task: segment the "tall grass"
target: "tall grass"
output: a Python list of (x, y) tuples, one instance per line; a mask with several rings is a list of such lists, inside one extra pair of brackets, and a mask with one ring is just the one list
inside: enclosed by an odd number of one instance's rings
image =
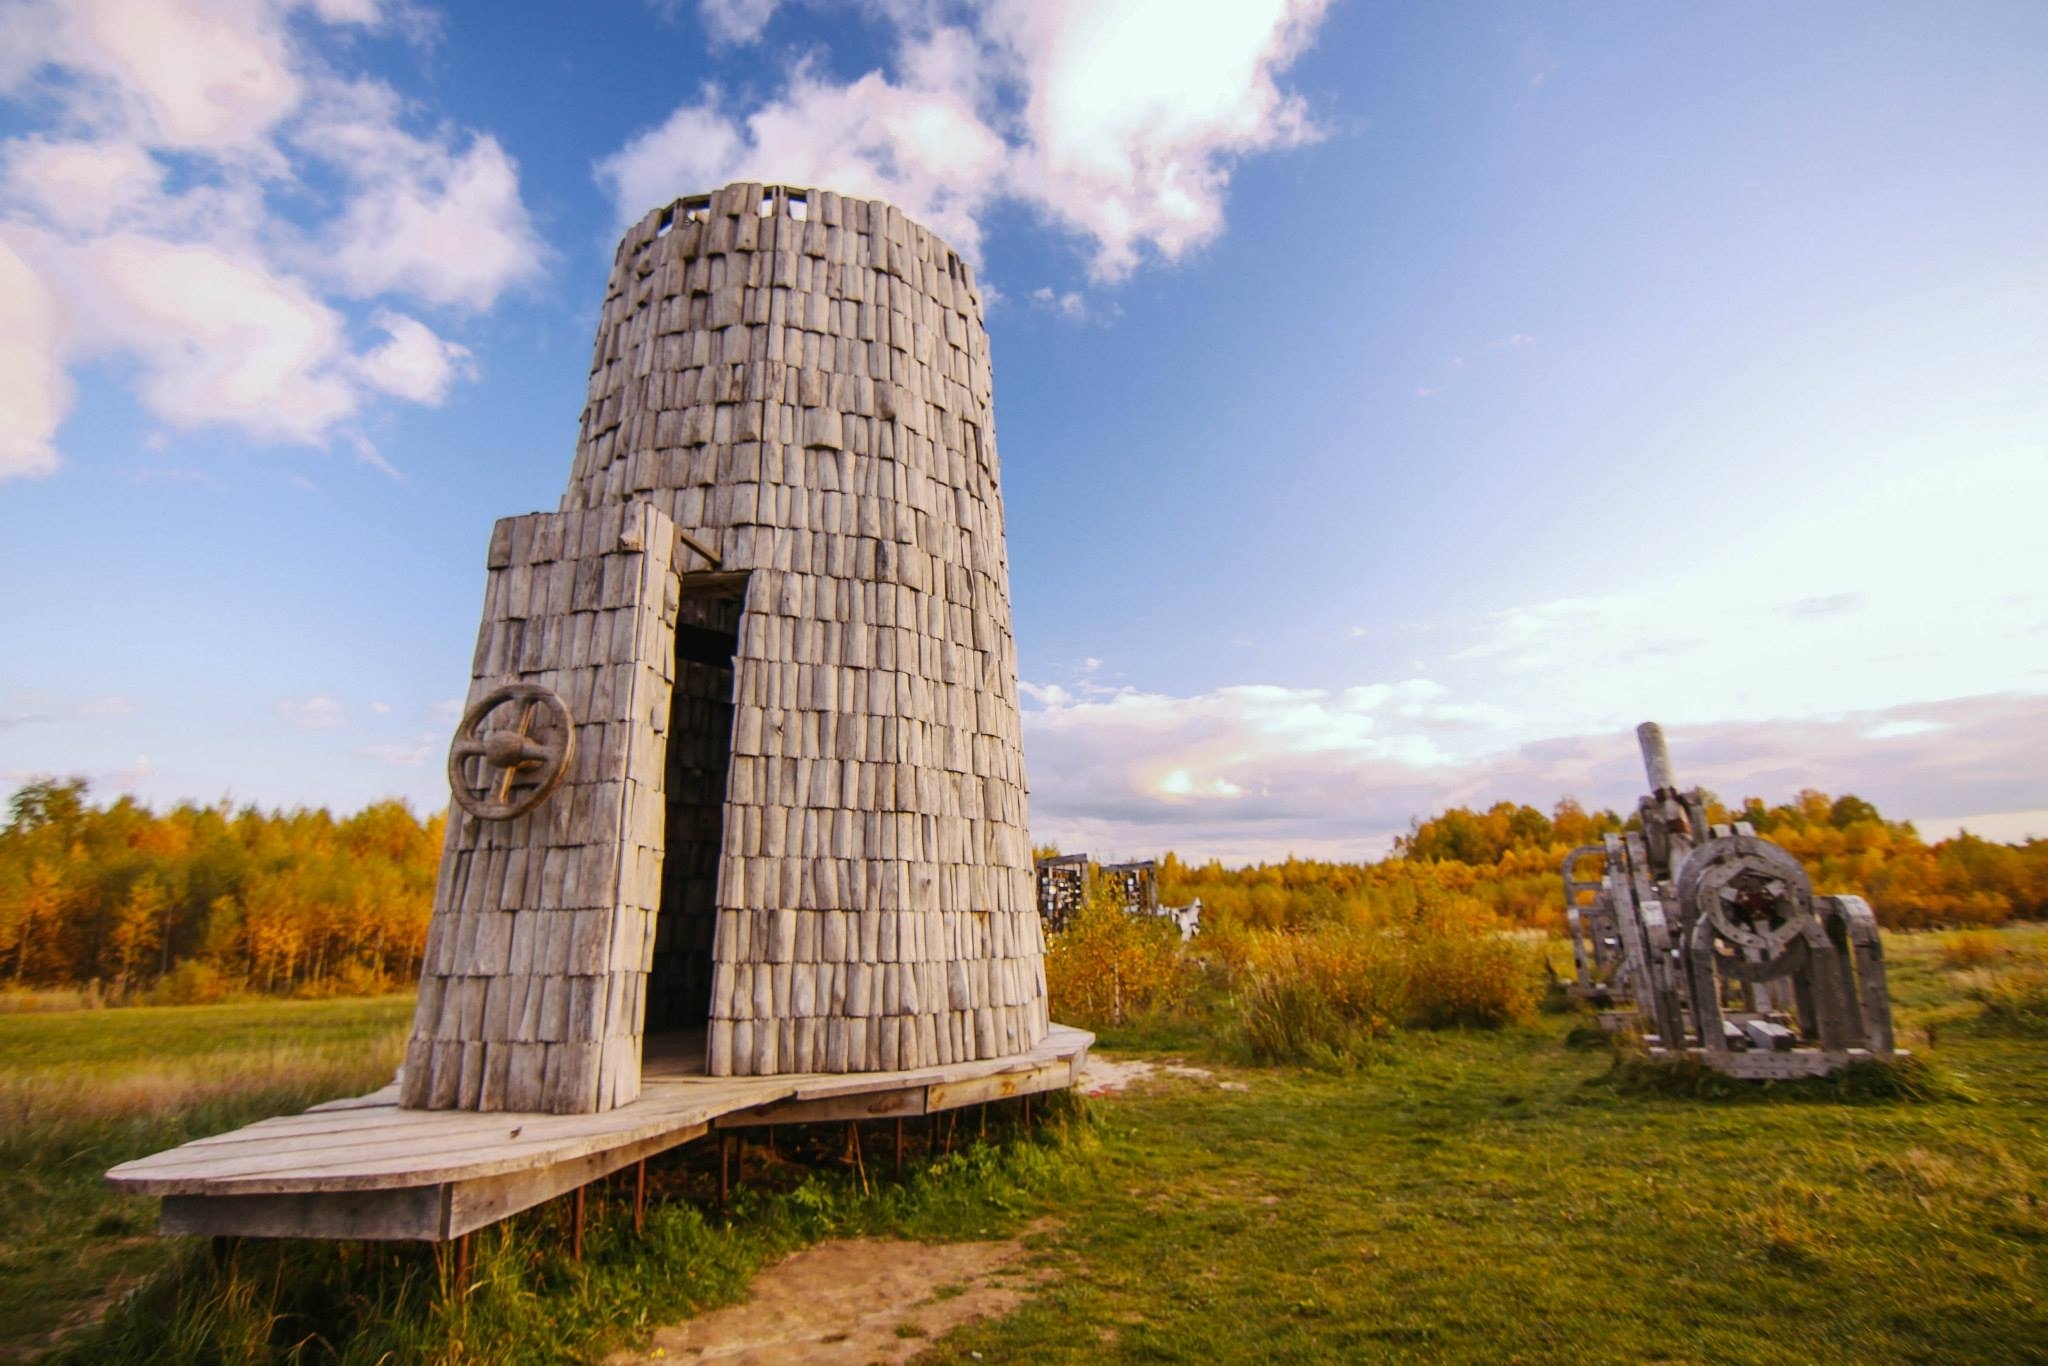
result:
[(1386, 917), (1362, 921), (1344, 916), (1288, 929), (1248, 929), (1225, 919), (1187, 946), (1165, 922), (1125, 914), (1112, 898), (1093, 899), (1047, 947), (1047, 975), (1053, 1013), (1063, 1021), (1108, 1029), (1139, 1021), (1153, 1038), (1170, 1036), (1176, 1024), (1208, 1043), (1241, 1051), (1262, 1062), (1339, 1066), (1365, 1059), (1375, 1043), (1403, 1028), (1495, 1027), (1531, 1017), (1541, 983), (1538, 948), (1509, 933), (1489, 911), (1467, 897), (1419, 900)]
[(73, 1322), (97, 1316), (106, 1301), (172, 1263), (176, 1245), (146, 1236), (154, 1224), (155, 1201), (107, 1189), (101, 1173), (120, 1162), (340, 1095), (362, 1093), (392, 1079), (410, 1015), (408, 1000), (387, 1000), (17, 1013), (0, 1015), (0, 1205), (10, 1216), (0, 1228), (0, 1361)]
[(1382, 933), (1328, 929), (1314, 933), (1253, 932), (1232, 946), (1240, 956), (1233, 973), (1237, 1024), (1253, 1057), (1265, 1062), (1300, 1062), (1329, 1067), (1364, 1057), (1373, 1043), (1391, 1033), (1399, 1023), (1407, 987), (1405, 967), (1398, 943)]
[(1983, 975), (1966, 988), (1969, 997), (1980, 1003), (1982, 1025), (2000, 1032), (2048, 1037), (2048, 964), (2031, 962), (2018, 965), (2003, 972)]
[(1978, 929), (1960, 931), (1941, 935), (1941, 956), (1943, 964), (1948, 968), (1965, 970), (1985, 967), (2008, 956), (2008, 950), (2001, 936), (1991, 931)]

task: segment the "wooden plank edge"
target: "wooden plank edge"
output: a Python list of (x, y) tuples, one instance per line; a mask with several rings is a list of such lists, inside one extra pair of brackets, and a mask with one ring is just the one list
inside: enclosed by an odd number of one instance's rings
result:
[(622, 1147), (559, 1162), (544, 1168), (456, 1182), (425, 1183), (393, 1189), (257, 1194), (194, 1194), (165, 1196), (161, 1207), (158, 1232), (167, 1236), (226, 1236), (381, 1241), (444, 1241), (496, 1222), (703, 1135), (708, 1126), (697, 1124)]
[(1062, 1059), (1026, 1072), (1012, 1072), (930, 1087), (926, 1099), (927, 1112), (938, 1112), (966, 1105), (1070, 1088), (1074, 1081), (1071, 1065)]

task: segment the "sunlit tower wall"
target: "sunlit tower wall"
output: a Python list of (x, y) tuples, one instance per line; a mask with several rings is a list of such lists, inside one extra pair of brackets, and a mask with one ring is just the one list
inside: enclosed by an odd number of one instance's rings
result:
[[(708, 946), (707, 1070), (714, 1075), (898, 1069), (1018, 1053), (1040, 1041), (1047, 1027), (1042, 935), (1035, 907), (988, 345), (972, 270), (942, 240), (889, 205), (820, 191), (737, 184), (651, 212), (623, 237), (610, 275), (565, 513), (628, 501), (653, 503), (679, 530), (683, 623), (736, 638), (729, 711), (721, 708), (722, 675), (693, 690), (681, 643), (669, 746), (667, 868), (654, 974)], [(730, 618), (712, 597), (692, 604), (693, 569), (704, 583), (746, 576)], [(714, 787), (719, 758), (726, 759), (722, 811)]]

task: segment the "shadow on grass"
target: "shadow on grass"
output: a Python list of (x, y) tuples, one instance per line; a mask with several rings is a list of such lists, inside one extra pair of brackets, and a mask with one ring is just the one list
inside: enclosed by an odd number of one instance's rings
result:
[(1830, 1076), (1789, 1079), (1746, 1079), (1730, 1077), (1697, 1058), (1653, 1059), (1619, 1044), (1610, 1071), (1588, 1080), (1587, 1085), (1608, 1088), (1622, 1095), (1738, 1103), (1793, 1100), (1840, 1104), (1961, 1102), (1974, 1103), (1976, 1096), (1941, 1065), (1916, 1054), (1885, 1061), (1854, 1061)]

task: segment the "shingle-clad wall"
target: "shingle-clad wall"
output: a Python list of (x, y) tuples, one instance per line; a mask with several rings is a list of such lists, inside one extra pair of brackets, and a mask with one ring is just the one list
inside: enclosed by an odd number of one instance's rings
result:
[(574, 751), (560, 787), (526, 815), (490, 821), (451, 805), (402, 1086), (402, 1103), (409, 1107), (590, 1113), (632, 1101), (640, 1089), (642, 995), (661, 902), (665, 733), (668, 727), (678, 595), (672, 567), (676, 537), (665, 515), (649, 504), (612, 504), (597, 509), (503, 519), (494, 527), (469, 705), (506, 683), (542, 685), (562, 699), (574, 726)]
[(707, 1062), (713, 1075), (894, 1069), (1015, 1054), (1037, 1043), (1047, 1028), (1041, 932), (1034, 905), (988, 349), (972, 272), (942, 241), (888, 205), (820, 192), (737, 185), (648, 214), (621, 242), (599, 326), (590, 389), (564, 512), (644, 500), (751, 583), (741, 624)]

